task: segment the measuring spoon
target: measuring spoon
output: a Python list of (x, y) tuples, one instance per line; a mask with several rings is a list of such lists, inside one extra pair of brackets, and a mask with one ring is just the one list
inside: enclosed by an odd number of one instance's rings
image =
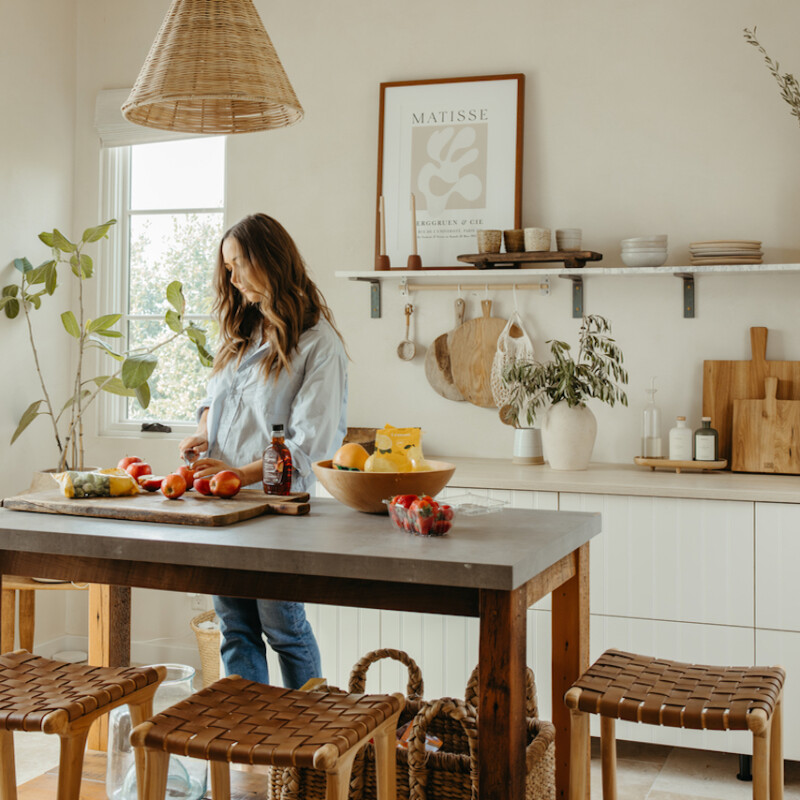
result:
[(416, 350), (415, 344), (410, 340), (409, 336), (410, 320), (414, 309), (412, 304), (407, 303), (405, 307), (405, 339), (398, 345), (397, 352), (399, 358), (408, 361), (414, 358)]

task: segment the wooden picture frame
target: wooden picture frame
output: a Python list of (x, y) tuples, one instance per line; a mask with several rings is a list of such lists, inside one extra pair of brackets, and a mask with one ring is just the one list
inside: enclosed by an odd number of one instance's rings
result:
[[(475, 231), (480, 228), (521, 228), (522, 162), (524, 99), (524, 74), (512, 74), (380, 83), (375, 262), (376, 269), (406, 269), (415, 244), (424, 269), (469, 268), (457, 265), (457, 255), (477, 252)], [(412, 222), (412, 193), (416, 211)], [(388, 259), (379, 259), (384, 252)]]

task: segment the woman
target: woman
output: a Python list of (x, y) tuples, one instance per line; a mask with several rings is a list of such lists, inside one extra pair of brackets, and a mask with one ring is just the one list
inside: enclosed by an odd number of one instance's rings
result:
[[(194, 465), (196, 477), (208, 476), (229, 468), (240, 476), (243, 486), (261, 486), (263, 451), (271, 440), (271, 425), (281, 422), (294, 463), (292, 491), (307, 491), (314, 482), (311, 462), (330, 456), (341, 443), (346, 431), (347, 356), (331, 312), (311, 278), (292, 238), (278, 222), (263, 213), (246, 217), (223, 234), (214, 275), (214, 312), (219, 321), (220, 342), (206, 396), (198, 411), (198, 430), (180, 443), (181, 453), (206, 452)], [(264, 683), (270, 682), (262, 633), (278, 656), (285, 686), (293, 689), (322, 674), (318, 647), (302, 603), (222, 597), (214, 597), (214, 605), (221, 622), (221, 653), (226, 672)]]

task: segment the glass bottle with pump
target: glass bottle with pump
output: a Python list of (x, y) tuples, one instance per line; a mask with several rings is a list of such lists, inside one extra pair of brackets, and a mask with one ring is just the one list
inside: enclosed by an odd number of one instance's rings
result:
[(719, 450), (718, 433), (715, 429), (711, 427), (711, 417), (701, 417), (702, 427), (697, 429), (694, 434), (695, 448), (695, 460), (702, 461), (717, 461), (719, 456)]
[(282, 424), (274, 424), (271, 432), (272, 438), (271, 442), (264, 451), (262, 461), (262, 477), (264, 493), (272, 495), (287, 495), (291, 492), (292, 474), (293, 470), (291, 453), (284, 441), (284, 432)]
[(677, 416), (676, 426), (671, 429), (669, 435), (669, 459), (675, 461), (689, 461), (693, 460), (693, 434), (691, 430), (687, 425), (685, 416)]
[(661, 431), (661, 413), (654, 400), (656, 391), (654, 376), (651, 382), (651, 388), (644, 391), (649, 395), (649, 401), (644, 409), (642, 436), (642, 456), (649, 458), (663, 458)]

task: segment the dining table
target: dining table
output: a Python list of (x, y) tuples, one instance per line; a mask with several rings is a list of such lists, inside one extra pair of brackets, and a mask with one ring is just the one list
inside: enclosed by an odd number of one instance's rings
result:
[[(569, 783), (569, 713), (562, 700), (565, 692), (589, 664), (589, 541), (602, 530), (600, 514), (507, 508), (481, 515), (458, 514), (448, 535), (436, 537), (415, 536), (394, 528), (387, 516), (357, 512), (332, 499), (314, 499), (306, 516), (265, 515), (219, 527), (162, 523), (0, 509), (0, 573), (90, 582), (89, 664), (126, 667), (130, 660), (131, 587), (462, 616), (479, 618), (478, 793), (479, 800), (525, 800), (525, 685), (527, 608), (548, 594), (552, 594), (552, 715), (556, 730), (556, 797), (567, 798)], [(102, 732), (93, 734), (88, 746), (103, 750)]]

